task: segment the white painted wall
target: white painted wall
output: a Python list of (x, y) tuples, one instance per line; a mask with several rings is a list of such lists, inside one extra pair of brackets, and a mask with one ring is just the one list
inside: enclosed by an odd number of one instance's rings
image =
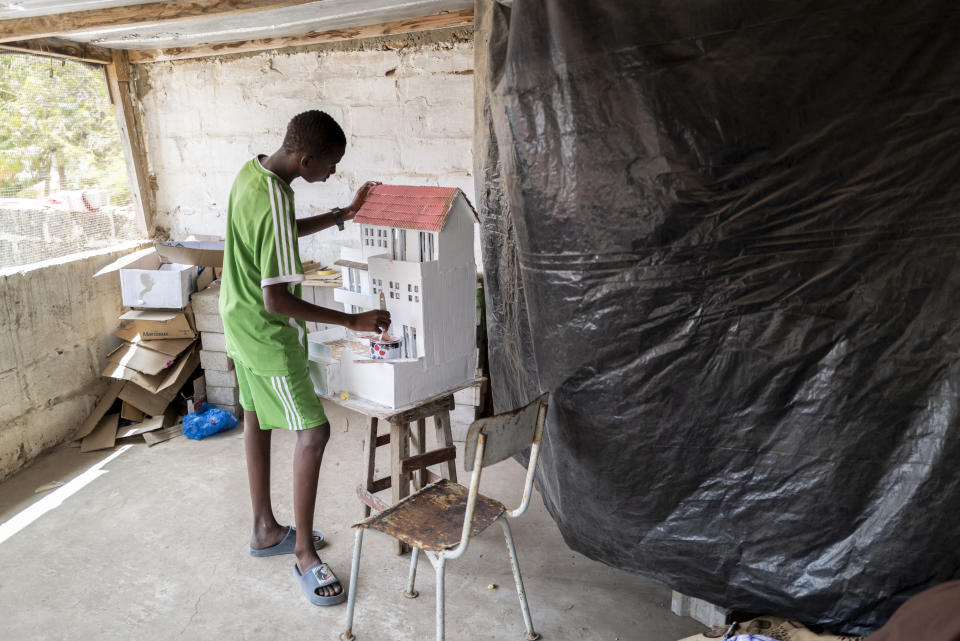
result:
[(33, 265), (23, 271), (8, 271), (0, 275), (0, 429), (0, 481), (44, 451), (69, 439), (87, 417), (107, 384), (99, 378), (107, 353), (120, 342), (112, 335), (122, 311), (119, 276), (92, 279), (96, 271), (131, 251), (137, 245), (128, 243), (123, 250), (100, 250), (66, 260), (54, 260)]
[[(304, 110), (318, 108), (334, 115), (348, 136), (347, 152), (337, 174), (324, 183), (294, 182), (298, 217), (310, 216), (348, 203), (356, 189), (366, 180), (379, 180), (386, 183), (459, 187), (474, 200), (472, 166), (473, 102), (473, 43), (450, 37), (444, 41), (401, 37), (390, 49), (270, 52), (244, 57), (205, 59), (143, 65), (135, 67), (150, 167), (158, 180), (156, 224), (175, 239), (192, 234), (224, 234), (228, 192), (239, 166), (257, 153), (272, 153), (279, 145), (290, 117)], [(346, 231), (329, 230), (301, 240), (301, 257), (331, 264), (338, 258), (340, 245), (360, 247), (360, 226), (349, 223)]]

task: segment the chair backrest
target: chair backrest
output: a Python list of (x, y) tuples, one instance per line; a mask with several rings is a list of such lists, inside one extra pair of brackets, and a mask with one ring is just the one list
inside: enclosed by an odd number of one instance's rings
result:
[(532, 445), (542, 429), (542, 422), (545, 421), (548, 397), (546, 393), (524, 407), (502, 414), (477, 420), (471, 426), (466, 437), (464, 459), (464, 470), (471, 473), (475, 461), (478, 438), (481, 433), (486, 435), (481, 467), (494, 464), (521, 452)]

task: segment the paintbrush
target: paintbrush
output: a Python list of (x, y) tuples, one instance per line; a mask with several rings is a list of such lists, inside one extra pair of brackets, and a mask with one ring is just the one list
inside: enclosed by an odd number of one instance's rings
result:
[[(382, 290), (379, 294), (379, 308), (382, 312), (387, 310), (386, 306), (385, 297)], [(387, 331), (390, 326), (381, 328), (380, 341), (386, 341), (388, 337)]]

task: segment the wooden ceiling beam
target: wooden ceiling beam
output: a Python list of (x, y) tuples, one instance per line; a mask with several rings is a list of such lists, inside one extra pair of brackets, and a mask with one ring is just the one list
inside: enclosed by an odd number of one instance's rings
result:
[(0, 43), (0, 51), (18, 52), (104, 65), (111, 63), (113, 59), (111, 50), (103, 47), (81, 43), (73, 42), (56, 38), (41, 38), (31, 40)]
[(290, 47), (313, 45), (346, 40), (392, 35), (450, 27), (456, 27), (472, 25), (474, 20), (474, 12), (472, 8), (455, 12), (449, 12), (370, 25), (357, 26), (321, 32), (314, 32), (302, 35), (259, 39), (188, 47), (183, 47), (149, 50), (129, 50), (130, 64), (137, 64), (243, 53)]
[(79, 32), (110, 28), (134, 27), (139, 25), (172, 22), (197, 18), (218, 17), (306, 4), (314, 0), (179, 0), (167, 2), (153, 2), (141, 4), (19, 18), (0, 20), (0, 42), (14, 41), (66, 35)]

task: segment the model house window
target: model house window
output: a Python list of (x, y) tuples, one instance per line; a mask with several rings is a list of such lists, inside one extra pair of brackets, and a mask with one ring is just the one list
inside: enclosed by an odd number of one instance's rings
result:
[(360, 277), (359, 270), (355, 268), (348, 268), (348, 287), (350, 291), (355, 292), (361, 292), (361, 282)]
[(419, 290), (419, 286), (418, 285), (414, 285), (413, 291), (416, 292), (420, 291)]
[(414, 298), (417, 303), (419, 302), (419, 296), (415, 296)]
[(404, 357), (409, 358), (418, 358), (416, 339), (416, 328), (403, 325), (403, 349)]
[(406, 261), (406, 235), (403, 229), (392, 228), (392, 256), (394, 260)]
[(428, 232), (419, 232), (419, 240), (420, 262), (428, 262), (434, 260), (435, 251), (434, 248), (434, 238), (432, 233)]

